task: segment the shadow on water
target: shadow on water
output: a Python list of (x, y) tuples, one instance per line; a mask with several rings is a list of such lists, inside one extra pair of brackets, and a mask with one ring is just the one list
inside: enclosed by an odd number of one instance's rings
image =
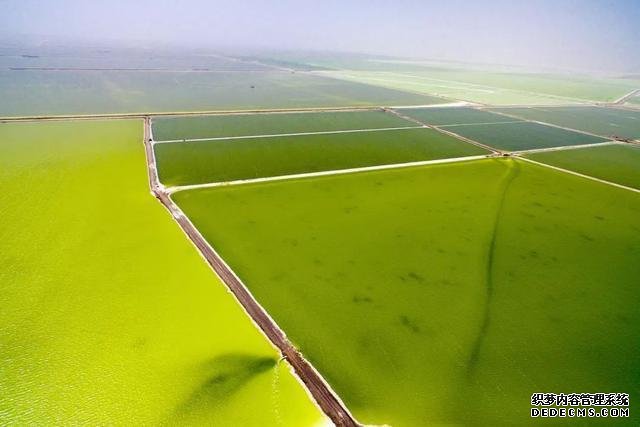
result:
[(271, 357), (259, 357), (243, 354), (231, 353), (222, 355), (205, 362), (201, 368), (202, 374), (205, 378), (175, 410), (174, 416), (183, 417), (195, 412), (205, 411), (218, 405), (231, 397), (249, 383), (254, 378), (276, 366), (277, 360)]
[(470, 377), (475, 371), (482, 346), (486, 336), (490, 321), (492, 300), (494, 291), (493, 284), (493, 276), (494, 258), (497, 232), (502, 218), (504, 202), (512, 183), (519, 174), (520, 170), (519, 163), (510, 159), (507, 163), (508, 170), (502, 179), (499, 189), (498, 197), (491, 235), (485, 265), (485, 281), (486, 285), (484, 311), (480, 327), (478, 333), (471, 349), (469, 360), (467, 366), (467, 376)]

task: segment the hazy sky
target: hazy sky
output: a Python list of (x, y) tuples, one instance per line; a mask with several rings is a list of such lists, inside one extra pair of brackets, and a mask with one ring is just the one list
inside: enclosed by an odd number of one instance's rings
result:
[(570, 67), (601, 70), (640, 71), (640, 0), (617, 1), (593, 0), (430, 1), (328, 0), (309, 1), (299, 0), (264, 1), (255, 0), (204, 1), (130, 0), (91, 1), (83, 0), (0, 0), (0, 31), (1, 35), (32, 34), (132, 41), (142, 40), (210, 46), (337, 50), (481, 62)]

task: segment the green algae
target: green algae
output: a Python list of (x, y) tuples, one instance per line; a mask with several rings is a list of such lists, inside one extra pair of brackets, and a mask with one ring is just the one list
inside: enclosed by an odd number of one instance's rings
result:
[(556, 391), (622, 390), (636, 397), (640, 394), (639, 350), (640, 326), (638, 278), (640, 274), (640, 200), (635, 193), (512, 159), (489, 159), (471, 162), (178, 192), (173, 198), (338, 393), (359, 420), (366, 423), (411, 426), (440, 423), (486, 425), (530, 423), (529, 398), (533, 392)]
[(163, 118), (153, 118), (153, 137), (157, 141), (260, 135), (347, 130), (404, 127), (416, 127), (415, 123), (410, 122), (392, 114), (381, 111), (358, 111), (354, 112), (284, 113), (219, 115)]
[(617, 144), (613, 145), (606, 145), (569, 150), (554, 151), (534, 153), (527, 155), (531, 159), (551, 165), (630, 187), (640, 189), (640, 146), (629, 144)]
[(162, 143), (154, 145), (161, 183), (169, 186), (195, 184), (267, 177), (345, 169), (488, 154), (486, 150), (431, 129), (424, 128), (412, 129), (312, 135), (205, 141)]
[(148, 192), (141, 121), (78, 121), (66, 122), (0, 124), (0, 210), (3, 220), (0, 226), (0, 391), (0, 425), (197, 425), (288, 426), (311, 425), (323, 419), (285, 363), (277, 363), (278, 355), (199, 256), (159, 203)]

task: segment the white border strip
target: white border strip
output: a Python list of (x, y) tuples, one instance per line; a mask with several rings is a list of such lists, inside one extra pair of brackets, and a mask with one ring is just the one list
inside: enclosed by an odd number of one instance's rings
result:
[[(529, 119), (525, 117), (514, 114), (510, 114), (500, 111), (495, 111), (491, 108), (503, 108), (501, 107), (487, 107), (489, 108), (482, 107), (481, 110), (486, 111), (499, 115), (516, 119), (519, 119), (523, 121), (560, 129), (573, 132), (587, 135), (600, 138), (607, 139), (612, 137), (608, 136), (605, 136), (585, 131), (567, 127), (547, 122)], [(535, 109), (541, 107), (516, 107), (519, 108), (524, 108)], [(602, 108), (610, 108), (608, 107), (599, 107)]]
[(418, 166), (470, 161), (495, 157), (489, 153), (488, 155), (481, 155), (431, 160), (392, 164), (354, 168), (315, 172), (285, 175), (269, 177), (239, 180), (188, 185), (167, 187), (165, 191), (170, 195), (177, 192), (195, 189), (248, 184), (270, 182), (297, 179), (326, 176), (347, 174), (372, 171), (394, 169)]
[(612, 102), (612, 104), (621, 104), (625, 103), (628, 99), (635, 97), (636, 95), (640, 95), (640, 89), (635, 89), (630, 92), (624, 95)]
[(523, 123), (528, 121), (526, 120), (514, 120), (514, 121), (492, 122), (469, 123), (447, 124), (449, 125), (433, 125), (441, 128), (456, 127), (464, 126), (485, 125), (497, 125), (504, 124)]
[(577, 172), (543, 163), (530, 159), (526, 157), (516, 156), (518, 159), (552, 169), (584, 178), (597, 182), (633, 192), (640, 193), (640, 189), (638, 189), (619, 184), (594, 177)]
[(615, 141), (604, 141), (606, 142), (587, 144), (573, 145), (552, 147), (546, 148), (513, 151), (510, 153), (514, 155), (525, 154), (531, 154), (547, 152), (558, 151), (564, 151), (576, 149), (590, 148), (594, 147), (610, 145), (622, 145), (626, 144), (621, 142)]
[(396, 109), (421, 109), (444, 108), (467, 107), (479, 106), (482, 105), (477, 103), (466, 101), (458, 101), (456, 102), (444, 103), (438, 104), (416, 105), (415, 106), (411, 105), (403, 106), (391, 106), (385, 108)]
[(297, 353), (306, 366), (313, 371), (316, 377), (323, 385), (325, 389), (354, 423), (360, 425), (339, 396), (331, 387), (327, 381), (290, 341), (285, 333), (266, 310), (255, 298), (249, 289), (213, 247), (191, 220), (165, 190), (158, 180), (155, 155), (152, 144), (153, 140), (151, 128), (151, 118), (147, 117), (143, 122), (143, 130), (145, 151), (151, 193), (158, 198), (160, 202), (167, 210), (187, 239), (222, 283), (227, 292), (229, 292), (257, 329), (267, 340), (270, 345), (286, 360), (290, 370), (310, 398), (311, 401), (325, 417), (331, 419), (329, 413), (324, 410), (322, 406), (298, 373), (291, 362), (287, 360), (285, 348), (281, 348), (259, 324), (229, 284), (215, 268), (212, 261), (208, 259), (180, 222), (180, 218), (187, 223), (200, 240), (211, 252), (219, 263), (223, 265), (227, 272), (232, 275), (241, 288), (249, 297), (251, 301), (268, 320), (275, 331), (286, 347)]
[(383, 128), (361, 129), (343, 130), (327, 131), (307, 132), (293, 133), (273, 134), (251, 135), (205, 138), (167, 140), (153, 141), (153, 144), (188, 142), (202, 142), (209, 141), (232, 140), (252, 139), (278, 137), (306, 136), (313, 135), (339, 134), (350, 133), (374, 132), (381, 131), (391, 131), (409, 129), (415, 129), (424, 128), (427, 126), (413, 126), (409, 125), (407, 126)]

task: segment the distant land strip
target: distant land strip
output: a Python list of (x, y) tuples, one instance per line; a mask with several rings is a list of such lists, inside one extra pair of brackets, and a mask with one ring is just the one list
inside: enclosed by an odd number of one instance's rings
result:
[(111, 67), (105, 68), (95, 67), (8, 67), (8, 70), (13, 71), (115, 71), (148, 72), (180, 72), (211, 73), (234, 72), (258, 72), (263, 73), (269, 70), (251, 68), (238, 68), (220, 69), (204, 67), (181, 68), (177, 69), (169, 68), (115, 68)]

